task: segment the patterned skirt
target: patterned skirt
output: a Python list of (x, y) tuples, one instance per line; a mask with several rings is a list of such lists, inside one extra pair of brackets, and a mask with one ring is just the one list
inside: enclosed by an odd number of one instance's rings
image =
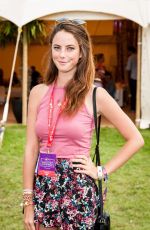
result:
[(68, 159), (57, 159), (56, 164), (56, 178), (52, 178), (44, 176), (35, 175), (34, 186), (34, 205), (35, 214), (34, 219), (36, 226), (39, 226), (40, 224), (46, 228), (49, 227), (58, 227), (64, 230), (92, 230), (97, 216), (97, 212), (99, 203), (98, 190), (95, 180), (85, 174), (75, 173), (73, 167)]

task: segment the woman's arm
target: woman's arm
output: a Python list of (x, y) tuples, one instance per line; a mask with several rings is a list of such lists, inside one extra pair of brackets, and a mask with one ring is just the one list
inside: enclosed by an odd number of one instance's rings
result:
[(113, 98), (102, 88), (98, 88), (97, 91), (97, 107), (98, 113), (103, 115), (115, 126), (126, 141), (126, 142), (123, 146), (110, 161), (106, 163), (105, 167), (108, 174), (109, 174), (115, 171), (120, 167), (127, 161), (144, 145), (144, 141), (143, 138), (138, 130), (130, 119), (122, 110)]
[[(45, 87), (47, 91), (47, 87), (42, 84), (36, 86), (31, 90), (29, 98), (28, 110), (27, 129), (27, 137), (25, 151), (23, 166), (23, 188), (28, 191), (31, 190), (31, 193), (26, 196), (30, 196), (31, 205), (24, 206), (24, 221), (25, 229), (31, 230), (35, 230), (34, 221), (34, 208), (32, 204), (32, 193), (33, 187), (34, 173), (37, 159), (38, 155), (38, 140), (37, 136), (35, 132), (35, 124), (37, 116), (37, 109), (43, 95), (44, 92), (45, 94), (45, 89), (42, 89)], [(26, 198), (24, 198), (24, 201), (29, 200)]]
[[(98, 116), (101, 114), (105, 117), (115, 126), (126, 141), (122, 148), (120, 149), (110, 161), (106, 163), (105, 168), (108, 174), (109, 174), (115, 171), (120, 167), (127, 161), (143, 146), (144, 142), (144, 141), (140, 133), (128, 116), (125, 114), (113, 98), (108, 94), (106, 90), (100, 87), (97, 89), (96, 98), (97, 110)], [(84, 173), (90, 176), (95, 179), (99, 178), (98, 177), (98, 172), (96, 167), (93, 163), (92, 160), (83, 155), (77, 155), (75, 159), (72, 159), (72, 162), (79, 162), (77, 165), (73, 164), (72, 163), (73, 167), (78, 167), (82, 169), (78, 170), (75, 170), (75, 172), (82, 173)]]
[(35, 124), (37, 116), (37, 110), (41, 100), (44, 95), (48, 89), (48, 86), (47, 86), (43, 84), (36, 85), (38, 86), (33, 87), (30, 93), (28, 106), (28, 110), (27, 129), (26, 142), (24, 158), (23, 167), (23, 185), (24, 189), (32, 189), (33, 187), (33, 181), (35, 168), (38, 155), (38, 140), (37, 136), (35, 132)]
[(28, 110), (27, 129), (26, 142), (24, 158), (23, 167), (23, 185), (24, 189), (33, 189), (33, 184), (34, 172), (38, 154), (38, 140), (35, 131), (35, 125), (37, 113), (38, 100), (37, 99), (37, 88), (33, 88), (30, 93), (29, 99)]

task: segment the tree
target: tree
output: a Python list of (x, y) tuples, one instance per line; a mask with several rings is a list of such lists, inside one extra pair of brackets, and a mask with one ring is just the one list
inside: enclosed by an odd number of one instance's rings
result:
[[(25, 27), (26, 29), (26, 34), (28, 43), (29, 43), (35, 40), (41, 43), (42, 43), (46, 36), (47, 36), (46, 29), (46, 24), (44, 21), (40, 20), (35, 20), (27, 24), (23, 27), (23, 31)], [(9, 43), (15, 42), (16, 41), (17, 33), (17, 26), (11, 22), (9, 21), (0, 21), (0, 46), (4, 46)]]

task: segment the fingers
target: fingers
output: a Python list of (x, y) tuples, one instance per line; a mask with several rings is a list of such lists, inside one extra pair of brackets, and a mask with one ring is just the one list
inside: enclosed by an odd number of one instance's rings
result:
[(83, 170), (87, 169), (88, 166), (87, 165), (79, 164), (72, 164), (73, 167), (78, 168), (85, 169)]
[(83, 173), (88, 175), (88, 171), (79, 169), (75, 169), (74, 172), (79, 173)]
[(25, 230), (35, 230), (35, 227), (33, 223), (27, 223), (29, 224), (25, 224)]
[(24, 217), (24, 222), (25, 230), (35, 230), (34, 220), (34, 216), (33, 207), (31, 206), (29, 206), (25, 208)]
[(75, 155), (77, 156), (73, 159), (78, 159), (76, 158), (81, 159), (88, 161), (87, 160), (90, 158), (84, 155)]
[(89, 158), (83, 155), (76, 155), (76, 158), (72, 159), (71, 161), (72, 163), (76, 162), (86, 165), (89, 163)]
[(83, 173), (93, 178), (93, 179), (97, 179), (97, 168), (92, 161), (92, 159), (87, 157), (84, 155), (76, 155), (76, 158), (75, 158), (71, 160), (72, 164), (72, 165), (75, 169), (74, 168), (74, 172), (79, 173)]
[(74, 172), (78, 173), (85, 174), (95, 179), (92, 175), (90, 170), (86, 169), (75, 169)]
[(29, 221), (26, 221), (24, 222), (25, 230), (35, 230), (35, 226), (33, 221), (27, 220)]

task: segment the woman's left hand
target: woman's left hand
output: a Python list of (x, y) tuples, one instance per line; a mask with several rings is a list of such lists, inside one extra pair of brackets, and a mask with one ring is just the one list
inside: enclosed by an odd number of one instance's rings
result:
[(98, 179), (97, 167), (95, 166), (90, 157), (89, 158), (83, 155), (76, 155), (76, 158), (71, 159), (72, 165), (74, 167), (78, 169), (73, 170), (78, 173), (83, 173), (93, 178), (94, 179)]

